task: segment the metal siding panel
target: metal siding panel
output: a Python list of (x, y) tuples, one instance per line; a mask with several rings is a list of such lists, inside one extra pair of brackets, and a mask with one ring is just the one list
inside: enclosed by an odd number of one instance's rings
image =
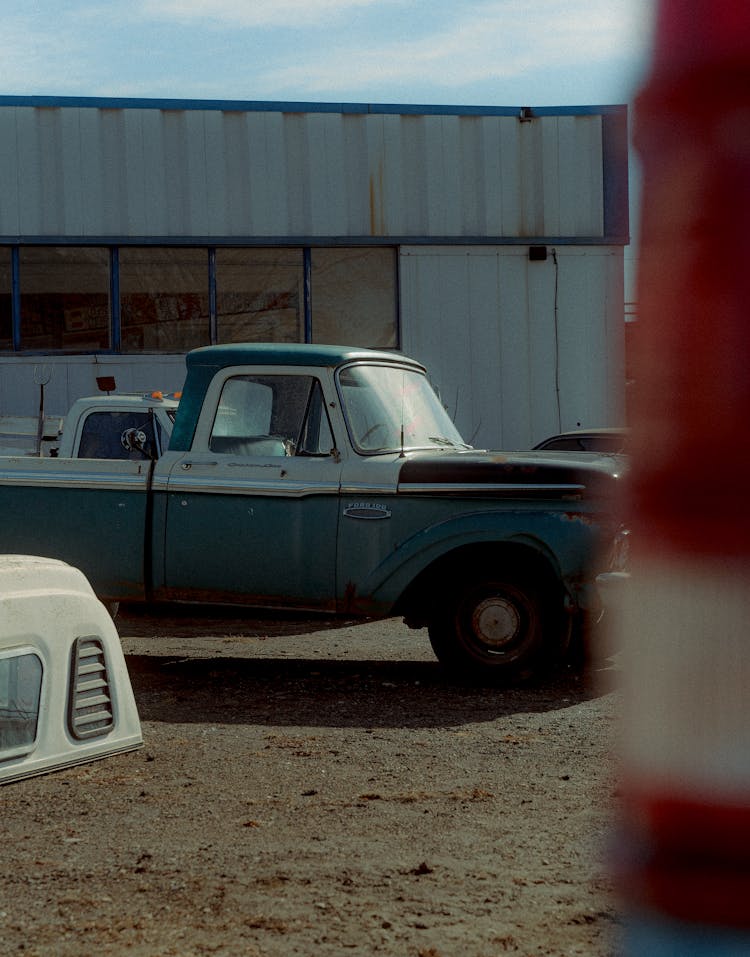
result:
[(285, 235), (291, 232), (289, 211), (293, 201), (293, 192), (290, 184), (287, 160), (286, 137), (287, 117), (279, 113), (245, 114), (243, 125), (245, 141), (242, 145), (242, 155), (247, 157), (247, 167), (246, 171), (239, 170), (240, 178), (238, 182), (230, 179), (229, 186), (230, 193), (237, 188), (242, 195), (248, 213), (246, 221), (232, 230), (232, 235)]
[(183, 355), (86, 356), (7, 356), (0, 356), (0, 407), (3, 415), (35, 416), (39, 411), (39, 388), (35, 383), (35, 369), (43, 366), (52, 374), (45, 388), (45, 410), (48, 415), (64, 415), (77, 398), (99, 394), (95, 378), (105, 374), (115, 376), (118, 392), (179, 391), (182, 387), (185, 375), (185, 363)]
[[(5, 126), (13, 136), (5, 148), (4, 177), (17, 182), (18, 233), (29, 236), (220, 237), (430, 237), (551, 237), (602, 236), (604, 218), (603, 125), (600, 115), (544, 115), (523, 123), (513, 115), (462, 115), (336, 111), (301, 113), (274, 111), (167, 110), (131, 107), (116, 109), (68, 106), (55, 108), (23, 107), (5, 108)], [(0, 206), (0, 224), (12, 207)]]
[(19, 171), (18, 139), (16, 126), (18, 109), (11, 107), (1, 107), (0, 112), (0, 235), (15, 236), (20, 232)]
[(603, 235), (602, 129), (600, 117), (559, 117), (558, 122), (559, 139), (558, 146), (558, 163), (560, 170), (561, 188), (559, 201), (561, 210), (561, 235), (592, 237)]
[[(208, 235), (211, 231), (209, 225), (209, 183), (207, 167), (206, 138), (206, 126), (210, 112), (186, 111), (182, 116), (187, 152), (189, 159), (188, 167), (187, 190), (188, 228), (180, 231), (177, 235)], [(179, 161), (179, 155), (171, 158), (175, 166)]]
[(401, 118), (402, 140), (402, 177), (404, 197), (404, 211), (401, 216), (404, 227), (404, 235), (417, 236), (426, 234), (426, 225), (428, 217), (428, 201), (427, 192), (424, 186), (423, 171), (426, 165), (427, 147), (426, 121), (424, 116), (410, 116)]
[(84, 235), (84, 182), (82, 163), (80, 109), (60, 111), (59, 121), (60, 125), (60, 153), (62, 184), (62, 224), (61, 233), (76, 235)]
[(499, 150), (501, 173), (500, 179), (501, 199), (501, 220), (498, 235), (515, 236), (522, 236), (522, 212), (523, 206), (521, 185), (524, 162), (521, 133), (525, 127), (514, 118), (500, 118), (496, 120), (499, 131)]
[(497, 284), (497, 253), (492, 250), (469, 252), (465, 247), (422, 250), (411, 246), (403, 252), (401, 260), (402, 334), (404, 350), (425, 363), (446, 407), (466, 440), (497, 447), (500, 440), (500, 411), (498, 397), (499, 324), (495, 315)]
[(622, 287), (613, 282), (617, 257), (611, 249), (587, 248), (557, 250), (560, 265), (559, 322), (560, 378), (562, 429), (619, 425), (622, 406), (622, 347), (623, 305), (620, 297), (618, 309), (611, 293)]
[(40, 136), (39, 113), (37, 109), (18, 109), (17, 114), (18, 158), (18, 189), (20, 213), (19, 218), (19, 234), (37, 235), (45, 232), (43, 217), (45, 206), (45, 180), (43, 164), (45, 152), (52, 153), (54, 143), (43, 142)]
[(118, 110), (89, 111), (90, 128), (89, 132), (91, 149), (96, 155), (98, 170), (97, 176), (101, 183), (101, 207), (92, 210), (91, 235), (115, 235), (125, 234), (128, 221), (128, 186), (126, 113)]
[(334, 114), (318, 114), (309, 116), (308, 121), (315, 145), (315, 162), (311, 178), (311, 198), (309, 231), (310, 235), (334, 236), (344, 234), (346, 227), (346, 204), (343, 148), (344, 142), (341, 116)]
[(499, 305), (501, 298), (499, 275), (499, 255), (496, 250), (473, 249), (468, 258), (468, 287), (469, 311), (467, 331), (470, 344), (470, 365), (468, 371), (470, 377), (471, 419), (472, 432), (466, 437), (469, 442), (476, 441), (483, 446), (497, 449), (502, 447), (503, 398), (500, 364), (501, 355), (500, 342), (501, 326)]
[(239, 235), (250, 230), (253, 210), (252, 196), (252, 170), (263, 163), (263, 155), (251, 157), (251, 149), (263, 144), (253, 143), (249, 115), (241, 112), (219, 114), (221, 118), (218, 128), (212, 128), (209, 137), (209, 154), (217, 153), (211, 158), (209, 175), (215, 195), (212, 213), (212, 232), (217, 235)]
[(367, 151), (367, 189), (369, 200), (369, 217), (365, 234), (373, 236), (385, 235), (386, 226), (386, 215), (384, 189), (385, 169), (385, 158), (384, 137), (382, 117), (368, 117), (366, 121)]
[(487, 203), (487, 191), (485, 179), (485, 168), (483, 160), (482, 137), (483, 132), (481, 119), (473, 117), (461, 117), (458, 122), (458, 130), (459, 144), (458, 148), (459, 162), (457, 182), (461, 200), (461, 234), (466, 235), (480, 235), (486, 230), (486, 218), (484, 213)]
[(88, 110), (78, 110), (80, 151), (78, 173), (82, 185), (81, 206), (81, 235), (86, 236), (104, 235), (107, 231), (104, 227), (104, 212), (107, 201), (106, 191), (108, 184), (104, 183), (102, 159), (102, 121), (97, 112)]
[(525, 266), (528, 302), (528, 334), (529, 338), (528, 367), (531, 425), (531, 437), (548, 435), (559, 430), (560, 426), (556, 385), (556, 373), (559, 369), (556, 345), (555, 322), (555, 268), (553, 260), (550, 256), (545, 262), (523, 261)]
[(384, 184), (384, 203), (386, 211), (386, 235), (403, 235), (405, 231), (404, 209), (407, 196), (404, 189), (404, 179), (405, 153), (403, 141), (404, 127), (403, 117), (392, 115), (387, 115), (382, 118), (384, 161), (387, 173)]
[(522, 236), (540, 236), (544, 234), (544, 162), (543, 127), (540, 121), (519, 123), (520, 157), (519, 184), (518, 190), (520, 198), (520, 217), (518, 225), (518, 233)]
[[(203, 115), (204, 162), (203, 167), (205, 204), (206, 235), (212, 236), (224, 234), (224, 226), (228, 219), (229, 207), (227, 201), (227, 172), (225, 131), (227, 127), (223, 113), (206, 111)], [(241, 180), (237, 183), (239, 195), (244, 191), (245, 183)]]
[[(125, 171), (125, 183), (124, 206), (121, 211), (122, 235), (148, 235), (147, 220), (147, 210), (150, 198), (155, 202), (158, 196), (154, 190), (152, 198), (147, 195), (148, 186), (146, 177), (144, 131), (144, 110), (125, 110), (123, 127), (118, 131), (122, 138), (121, 145), (123, 152)], [(166, 222), (161, 222), (154, 216), (152, 220), (155, 227), (154, 235), (164, 234)], [(158, 197), (160, 210), (163, 203), (163, 195)], [(162, 224), (162, 230), (158, 229), (158, 224)]]
[(559, 127), (558, 118), (550, 118), (549, 120), (537, 121), (541, 129), (540, 141), (541, 145), (542, 187), (542, 228), (538, 231), (538, 235), (558, 236), (562, 234), (561, 229), (560, 199), (561, 191), (559, 159)]
[(479, 205), (477, 216), (478, 229), (473, 235), (501, 235), (503, 223), (502, 206), (502, 187), (503, 177), (501, 159), (500, 134), (501, 127), (498, 122), (486, 117), (480, 117), (477, 121), (478, 125), (477, 162), (481, 170), (481, 190), (478, 190), (476, 200)]
[(288, 211), (288, 230), (291, 235), (309, 235), (311, 191), (311, 175), (310, 148), (306, 118), (304, 114), (289, 114), (284, 116), (284, 158), (287, 171)]
[(342, 186), (346, 194), (346, 235), (366, 235), (369, 230), (370, 214), (369, 189), (367, 185), (367, 172), (369, 168), (366, 118), (362, 115), (343, 115), (342, 120), (344, 162)]
[[(175, 111), (164, 112), (161, 128), (153, 127), (153, 140), (154, 156), (159, 155), (164, 169), (167, 174), (164, 181), (167, 223), (166, 235), (190, 235), (194, 224), (193, 205), (198, 199), (193, 190), (193, 171), (196, 153), (202, 149), (202, 142), (196, 143), (189, 138), (187, 124), (187, 114)], [(156, 170), (151, 169), (149, 173), (153, 181), (157, 181), (159, 177)], [(200, 229), (199, 234), (206, 231)]]
[(458, 138), (459, 117), (432, 117), (428, 122), (428, 219), (426, 235), (433, 236), (461, 235), (461, 207), (462, 199), (460, 187), (460, 158)]
[(532, 430), (532, 401), (529, 370), (531, 363), (529, 333), (529, 293), (526, 274), (527, 258), (524, 249), (504, 249), (498, 253), (498, 300), (500, 352), (499, 369), (501, 422), (500, 427), (500, 442), (503, 449), (514, 449), (529, 447)]

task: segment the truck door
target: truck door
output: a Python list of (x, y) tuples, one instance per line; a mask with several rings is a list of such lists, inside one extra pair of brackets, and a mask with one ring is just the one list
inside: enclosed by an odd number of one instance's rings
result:
[(167, 483), (163, 598), (174, 600), (241, 602), (266, 607), (291, 607), (332, 611), (335, 607), (338, 506), (341, 468), (319, 378), (302, 370), (291, 374), (286, 370), (251, 373), (226, 369), (210, 387), (191, 452), (180, 455), (171, 466)]

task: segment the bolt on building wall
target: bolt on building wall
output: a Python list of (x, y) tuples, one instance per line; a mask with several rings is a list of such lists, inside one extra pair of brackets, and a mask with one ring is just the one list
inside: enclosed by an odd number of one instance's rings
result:
[(561, 428), (622, 422), (623, 247), (628, 241), (627, 184), (627, 114), (625, 106), (541, 109), (0, 97), (0, 414), (30, 414), (36, 406), (35, 378), (48, 374), (47, 407), (62, 412), (73, 399), (91, 391), (103, 364), (123, 388), (179, 388), (184, 351), (207, 343), (237, 341), (315, 341), (404, 349), (426, 362), (464, 434), (481, 446), (523, 446)]

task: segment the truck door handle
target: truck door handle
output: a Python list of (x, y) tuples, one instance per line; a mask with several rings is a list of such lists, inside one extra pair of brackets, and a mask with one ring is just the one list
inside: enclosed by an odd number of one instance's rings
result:
[(195, 463), (188, 461), (181, 463), (181, 468), (184, 470), (188, 470), (192, 468), (194, 464), (197, 464), (205, 466), (216, 466), (220, 463), (214, 460), (215, 461), (203, 461), (199, 463)]

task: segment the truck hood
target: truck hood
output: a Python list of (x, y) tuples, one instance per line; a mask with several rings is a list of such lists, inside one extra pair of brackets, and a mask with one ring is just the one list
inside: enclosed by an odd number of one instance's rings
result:
[(399, 490), (405, 492), (431, 490), (467, 494), (471, 493), (519, 496), (580, 498), (603, 495), (608, 498), (613, 495), (619, 480), (626, 472), (626, 461), (622, 456), (581, 452), (510, 452), (473, 451), (469, 452), (420, 452), (408, 455), (399, 472)]

